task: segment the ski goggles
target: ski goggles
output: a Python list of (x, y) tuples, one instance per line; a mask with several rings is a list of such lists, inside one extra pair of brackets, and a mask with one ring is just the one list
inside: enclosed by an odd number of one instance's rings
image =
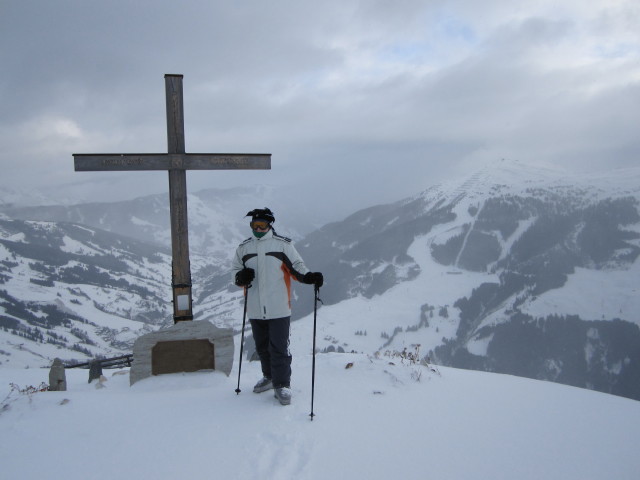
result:
[(268, 230), (270, 226), (270, 222), (269, 222), (265, 220), (254, 220), (250, 222), (250, 227), (254, 230)]

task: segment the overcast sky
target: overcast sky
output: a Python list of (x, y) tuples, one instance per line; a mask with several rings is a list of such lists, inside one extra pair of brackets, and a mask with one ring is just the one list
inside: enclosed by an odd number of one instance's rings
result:
[(301, 202), (322, 202), (333, 206), (342, 195), (349, 209), (404, 198), (459, 173), (502, 158), (581, 171), (636, 166), (640, 150), (640, 3), (636, 0), (452, 0), (321, 0), (184, 0), (169, 2), (150, 0), (0, 0), (0, 139), (1, 187), (59, 193), (80, 200), (112, 200), (168, 191), (165, 172), (74, 173), (72, 153), (167, 152), (164, 73), (183, 74), (187, 153), (272, 153), (272, 171), (197, 172), (188, 174), (188, 189), (264, 184), (301, 191)]

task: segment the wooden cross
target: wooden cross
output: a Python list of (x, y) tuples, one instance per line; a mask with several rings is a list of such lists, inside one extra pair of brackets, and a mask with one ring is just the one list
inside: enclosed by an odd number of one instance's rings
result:
[(189, 255), (187, 210), (186, 170), (226, 170), (249, 169), (271, 169), (271, 154), (185, 154), (185, 144), (182, 75), (174, 75), (166, 74), (165, 78), (167, 122), (168, 154), (73, 154), (75, 167), (75, 171), (120, 171), (143, 170), (167, 170), (169, 177), (170, 211), (172, 248), (172, 278), (174, 323), (193, 320), (192, 303), (192, 288)]

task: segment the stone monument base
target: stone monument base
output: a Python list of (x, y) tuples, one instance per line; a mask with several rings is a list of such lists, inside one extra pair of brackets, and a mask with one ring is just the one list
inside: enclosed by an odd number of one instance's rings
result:
[(229, 376), (233, 365), (234, 349), (233, 330), (228, 328), (219, 328), (207, 321), (184, 321), (176, 324), (166, 329), (141, 336), (135, 341), (133, 349), (133, 362), (130, 372), (130, 385), (149, 376), (168, 373), (189, 372), (204, 370), (219, 370)]

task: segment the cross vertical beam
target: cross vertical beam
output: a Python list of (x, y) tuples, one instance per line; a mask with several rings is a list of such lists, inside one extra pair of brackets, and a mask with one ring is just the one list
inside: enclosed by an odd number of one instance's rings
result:
[[(192, 287), (189, 254), (187, 196), (186, 181), (186, 170), (179, 168), (172, 168), (168, 171), (169, 183), (170, 211), (172, 247), (172, 281), (174, 316), (174, 323), (181, 321), (193, 319), (192, 302)], [(165, 76), (168, 154), (185, 154), (184, 112), (183, 97), (183, 75), (166, 75)]]

